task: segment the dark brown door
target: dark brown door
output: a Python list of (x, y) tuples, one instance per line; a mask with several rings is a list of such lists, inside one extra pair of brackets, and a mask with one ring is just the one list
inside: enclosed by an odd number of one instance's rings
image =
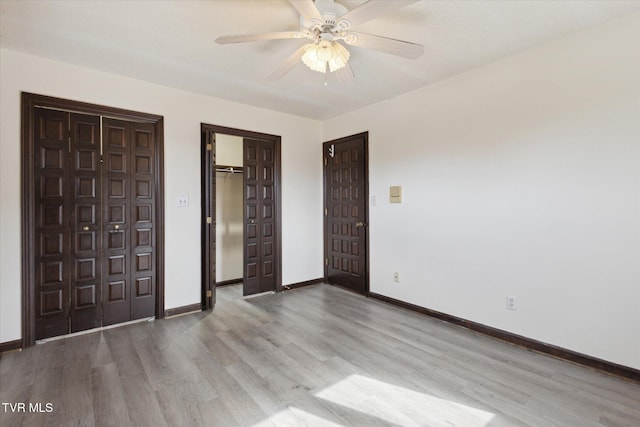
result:
[(101, 326), (102, 315), (101, 310), (101, 213), (100, 205), (102, 192), (100, 170), (100, 118), (95, 116), (71, 114), (71, 175), (70, 183), (72, 187), (68, 201), (69, 205), (71, 230), (71, 298), (70, 305), (71, 333)]
[[(161, 116), (26, 93), (22, 93), (22, 262), (22, 292), (23, 296), (22, 343), (26, 348), (37, 340), (147, 316), (164, 317), (164, 269), (158, 261), (164, 258), (162, 145), (163, 121)], [(106, 303), (124, 300), (122, 311)], [(104, 115), (124, 120), (106, 120), (108, 126), (102, 127)]]
[(325, 164), (324, 192), (325, 202), (325, 276), (328, 283), (338, 285), (363, 293), (368, 292), (368, 234), (367, 230), (368, 210), (367, 144), (369, 135), (364, 133), (328, 142), (323, 144)]
[(154, 125), (147, 123), (130, 123), (131, 137), (131, 202), (130, 206), (131, 230), (130, 240), (132, 263), (132, 284), (130, 292), (131, 302), (131, 320), (154, 316), (155, 312), (155, 300), (156, 284), (155, 223), (156, 202), (155, 189), (155, 144)]
[(100, 158), (99, 118), (91, 116), (37, 108), (35, 112), (34, 144), (36, 185), (35, 200), (35, 238), (37, 243), (35, 296), (36, 308), (35, 314), (36, 340), (100, 326), (101, 316), (100, 291), (100, 190), (99, 162)]
[(156, 279), (155, 254), (155, 166), (154, 125), (104, 118), (101, 156), (100, 117), (46, 109), (36, 108), (34, 132), (35, 180), (37, 187), (35, 194), (35, 239), (37, 248), (35, 274), (35, 339), (41, 339), (154, 315)]
[(68, 193), (69, 133), (69, 114), (57, 111), (36, 109), (34, 134), (35, 174), (35, 239), (37, 251), (35, 259), (35, 323), (36, 327), (35, 334), (36, 340), (67, 333), (69, 329), (69, 291), (68, 282), (70, 274), (68, 253), (66, 249), (69, 245), (68, 220), (70, 216), (68, 198), (64, 197)]
[(103, 324), (108, 325), (155, 315), (155, 262), (154, 245), (155, 231), (154, 158), (154, 144), (153, 125), (112, 119), (103, 119), (104, 198), (104, 223), (103, 227), (104, 245), (103, 267), (104, 271), (103, 307), (104, 315)]
[(276, 290), (276, 230), (275, 211), (276, 207), (275, 164), (275, 145), (273, 141), (244, 138), (244, 198), (245, 202), (244, 217), (245, 228), (244, 237), (244, 263), (243, 294), (247, 295)]

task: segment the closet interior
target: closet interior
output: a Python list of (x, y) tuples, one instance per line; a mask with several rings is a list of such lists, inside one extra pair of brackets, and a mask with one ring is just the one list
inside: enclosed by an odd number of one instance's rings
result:
[(243, 210), (243, 137), (223, 134), (216, 134), (215, 141), (216, 169), (215, 173), (216, 239), (216, 283), (220, 285), (241, 283), (243, 278), (243, 235), (244, 231)]

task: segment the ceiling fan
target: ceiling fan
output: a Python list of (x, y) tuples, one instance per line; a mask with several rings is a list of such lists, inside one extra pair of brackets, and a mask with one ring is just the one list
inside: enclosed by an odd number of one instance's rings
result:
[(288, 0), (300, 15), (300, 31), (287, 31), (217, 37), (216, 42), (222, 44), (269, 40), (309, 38), (312, 42), (301, 46), (267, 77), (267, 80), (278, 80), (286, 74), (300, 61), (316, 72), (334, 72), (339, 80), (345, 83), (354, 78), (354, 74), (348, 62), (350, 54), (344, 45), (373, 49), (402, 57), (414, 59), (419, 57), (425, 52), (422, 45), (400, 40), (354, 31), (351, 29), (391, 11), (405, 7), (420, 0), (370, 0), (350, 11), (342, 5), (331, 0)]

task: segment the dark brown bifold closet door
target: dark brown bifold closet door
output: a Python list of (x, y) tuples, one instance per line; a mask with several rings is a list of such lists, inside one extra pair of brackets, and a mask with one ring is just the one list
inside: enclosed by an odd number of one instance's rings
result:
[(105, 118), (103, 122), (104, 200), (104, 218), (103, 235), (105, 240), (103, 263), (104, 276), (103, 297), (104, 325), (108, 325), (150, 316), (154, 316), (156, 283), (154, 245), (155, 200), (154, 189), (154, 144), (153, 125)]
[(104, 119), (101, 156), (100, 117), (40, 108), (36, 108), (34, 132), (35, 196), (35, 227), (33, 236), (36, 249), (35, 262), (35, 339), (41, 339), (154, 315), (156, 286), (155, 245), (154, 143), (153, 124)]
[(245, 138), (243, 147), (244, 155), (244, 196), (245, 204), (244, 261), (243, 294), (247, 295), (276, 290), (275, 263), (276, 242), (275, 199), (275, 145), (274, 141), (268, 141)]
[(35, 146), (35, 224), (36, 260), (35, 309), (36, 340), (100, 326), (101, 320), (100, 285), (100, 204), (101, 192), (99, 171), (100, 154), (99, 117), (37, 108), (35, 112), (34, 140)]

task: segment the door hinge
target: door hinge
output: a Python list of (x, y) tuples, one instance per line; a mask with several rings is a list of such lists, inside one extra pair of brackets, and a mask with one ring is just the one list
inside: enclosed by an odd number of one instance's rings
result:
[(328, 162), (326, 156), (324, 159), (324, 165), (327, 166)]
[(328, 267), (329, 263), (328, 262), (328, 258), (325, 258), (324, 262), (325, 260), (325, 267)]
[(212, 151), (213, 147), (211, 143), (208, 143), (206, 146), (206, 150), (208, 151)]
[(206, 295), (206, 297), (211, 298), (212, 296), (212, 290), (207, 290)]
[(326, 207), (324, 211), (325, 216), (328, 216), (328, 210)]
[(207, 217), (207, 218), (206, 220), (207, 224), (212, 224), (212, 217)]

